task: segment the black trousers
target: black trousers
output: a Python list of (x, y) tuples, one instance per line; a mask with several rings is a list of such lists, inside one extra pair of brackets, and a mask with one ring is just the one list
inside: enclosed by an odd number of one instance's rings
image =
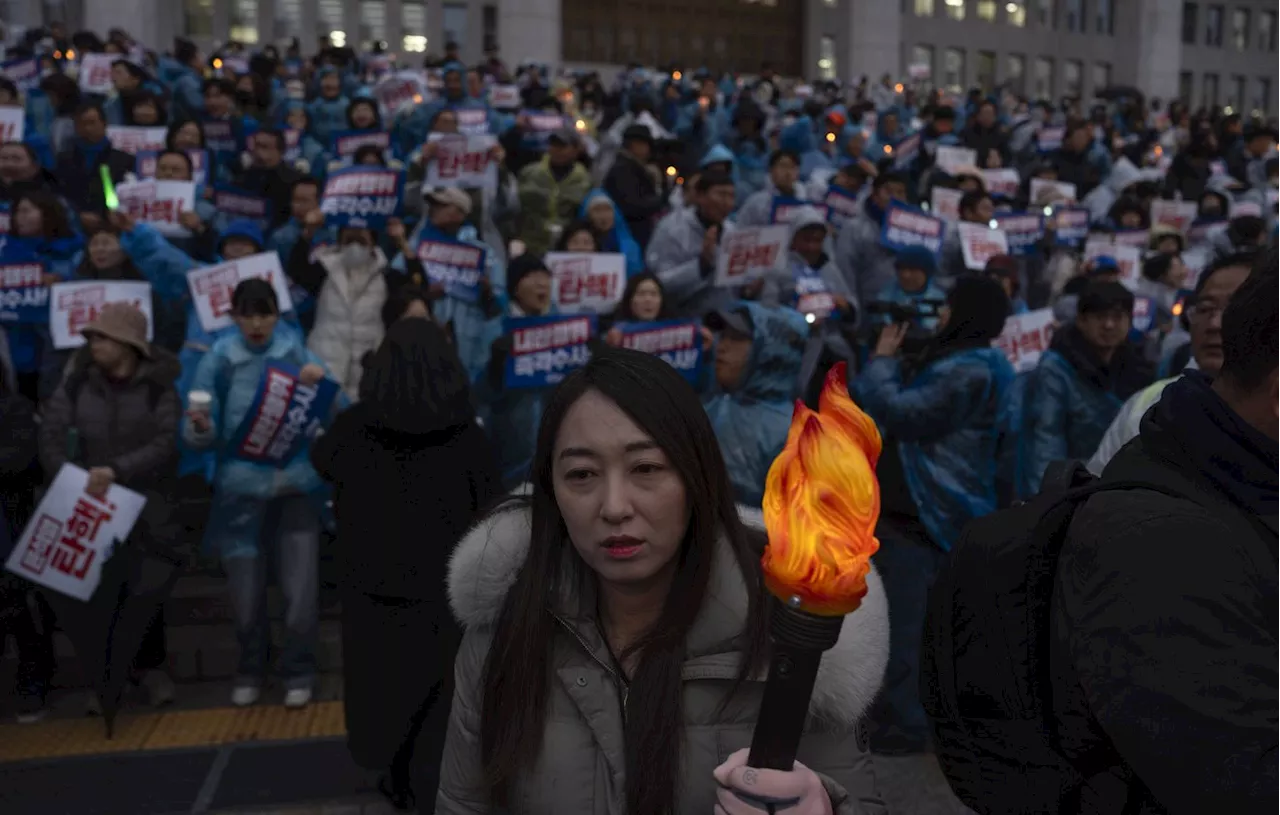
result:
[(13, 636), (18, 658), (18, 664), (15, 679), (16, 691), (20, 696), (44, 699), (55, 669), (55, 655), (53, 641), (53, 616), (40, 594), (24, 581), (6, 575), (0, 577), (0, 652), (4, 651), (6, 637)]

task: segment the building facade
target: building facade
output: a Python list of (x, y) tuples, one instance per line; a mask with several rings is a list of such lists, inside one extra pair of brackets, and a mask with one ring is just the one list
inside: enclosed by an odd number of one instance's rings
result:
[(1005, 86), (1032, 98), (1089, 97), (1107, 86), (1131, 86), (1160, 99), (1181, 98), (1193, 106), (1222, 106), (1274, 115), (1277, 110), (1277, 6), (1274, 0), (735, 0), (180, 0), (0, 0), (0, 19), (25, 25), (53, 19), (101, 31), (120, 25), (145, 42), (164, 47), (178, 34), (210, 46), (233, 38), (254, 46), (298, 37), (308, 53), (322, 40), (364, 48), (380, 40), (407, 59), (442, 53), (445, 41), (457, 41), (465, 61), (479, 61), (487, 43), (498, 44), (505, 61), (604, 67), (633, 63), (755, 72), (767, 61), (781, 74), (851, 81), (917, 72), (931, 85), (954, 91)]

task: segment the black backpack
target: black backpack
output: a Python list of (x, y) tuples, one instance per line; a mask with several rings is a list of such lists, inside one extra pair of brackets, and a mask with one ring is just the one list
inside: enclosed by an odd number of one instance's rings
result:
[(1105, 490), (1144, 489), (1203, 504), (1206, 500), (1160, 483), (1098, 480), (1078, 463), (1046, 477), (1041, 493), (1024, 503), (969, 522), (931, 590), (921, 655), (921, 697), (933, 727), (937, 757), (954, 793), (968, 806), (985, 815), (1071, 812), (1073, 797), (1086, 778), (1113, 771), (1125, 787), (1129, 773), (1122, 764), (1082, 772), (1057, 748), (1050, 695), (1050, 602), (1058, 562), (1074, 512), (1088, 497)]

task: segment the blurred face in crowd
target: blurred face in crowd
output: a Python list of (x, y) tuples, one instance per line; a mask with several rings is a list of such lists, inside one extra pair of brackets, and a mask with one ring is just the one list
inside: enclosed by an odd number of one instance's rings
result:
[(855, 131), (850, 137), (846, 143), (846, 150), (851, 156), (858, 157), (862, 156), (866, 145), (866, 136), (860, 131)]
[(467, 72), (467, 92), (472, 98), (481, 99), (485, 97), (483, 80), (479, 72), (472, 70)]
[(157, 160), (156, 171), (156, 179), (161, 181), (168, 180), (185, 181), (192, 180), (188, 162), (184, 160), (184, 156), (170, 152), (159, 155)]
[(93, 362), (102, 369), (106, 371), (117, 371), (128, 361), (137, 361), (137, 354), (130, 346), (92, 331), (87, 337), (87, 342)]
[(260, 346), (269, 341), (279, 320), (279, 313), (264, 314), (256, 312), (251, 314), (233, 313), (233, 319), (249, 346)]
[(461, 227), (465, 221), (465, 216), (461, 209), (449, 204), (443, 204), (431, 203), (430, 208), (430, 217), (432, 225), (449, 233), (456, 233)]
[(0, 179), (7, 183), (18, 181), (28, 180), (36, 174), (38, 167), (31, 159), (27, 151), (21, 144), (4, 144), (0, 149)]
[(1215, 219), (1220, 217), (1224, 214), (1222, 210), (1222, 201), (1215, 195), (1207, 195), (1201, 200), (1198, 213), (1199, 217), (1207, 219)]
[(291, 129), (301, 131), (305, 131), (308, 123), (305, 109), (298, 107), (294, 107), (289, 110), (286, 116), (286, 124)]
[(977, 123), (986, 130), (994, 126), (996, 121), (996, 110), (993, 104), (983, 104), (979, 109), (977, 115)]
[(966, 194), (972, 192), (979, 191), (982, 187), (982, 181), (969, 175), (965, 175), (960, 177), (957, 183), (957, 189)]
[(154, 125), (159, 122), (159, 112), (154, 102), (148, 99), (136, 103), (133, 107), (133, 116), (134, 124), (138, 126), (145, 126)]
[(791, 156), (780, 156), (770, 169), (770, 178), (777, 190), (788, 195), (792, 194), (798, 178), (799, 167)]
[(1218, 375), (1223, 363), (1222, 338), (1222, 314), (1231, 297), (1248, 276), (1251, 270), (1246, 266), (1232, 266), (1217, 270), (1208, 279), (1188, 311), (1188, 317), (1192, 354), (1200, 369), (1212, 378)]
[(820, 261), (823, 255), (823, 243), (827, 233), (825, 227), (819, 226), (811, 226), (798, 230), (793, 238), (791, 246), (792, 250), (802, 258), (811, 268), (816, 266)]
[(708, 188), (700, 197), (699, 204), (702, 215), (709, 221), (716, 223), (722, 223), (732, 213), (735, 203), (735, 190), (732, 185), (722, 184)]
[(879, 119), (883, 132), (890, 134), (896, 133), (898, 128), (898, 118), (896, 114), (887, 112), (881, 115)]
[(83, 111), (75, 120), (75, 132), (77, 137), (89, 143), (99, 143), (106, 137), (106, 125), (102, 115), (98, 110), (90, 108)]
[(887, 209), (893, 201), (906, 201), (906, 187), (904, 183), (899, 181), (889, 181), (884, 183), (878, 188), (873, 191), (872, 197), (877, 206), (883, 209)]
[(7, 88), (0, 88), (0, 107), (15, 107), (19, 105), (19, 100), (18, 96)]
[(458, 131), (458, 126), (456, 114), (450, 110), (442, 110), (436, 117), (433, 126), (433, 132), (448, 134), (456, 134)]
[(636, 320), (649, 321), (657, 319), (661, 311), (662, 305), (662, 294), (657, 283), (651, 280), (646, 280), (638, 285), (632, 297), (630, 304), (630, 309)]
[(368, 104), (357, 104), (352, 109), (351, 113), (352, 123), (356, 129), (367, 129), (375, 127), (377, 123), (377, 118), (375, 110)]
[(232, 237), (223, 242), (222, 249), (222, 255), (227, 260), (234, 260), (249, 256), (257, 253), (258, 249), (252, 240), (241, 237)]
[(994, 216), (994, 205), (989, 197), (983, 197), (962, 215), (963, 220), (973, 223), (987, 224)]
[(419, 298), (415, 298), (408, 303), (399, 319), (431, 319), (431, 314), (429, 308), (425, 300)]
[(1132, 211), (1126, 211), (1120, 217), (1119, 227), (1123, 229), (1139, 229), (1142, 225), (1142, 217), (1140, 213)]
[(574, 145), (562, 143), (555, 139), (553, 139), (549, 142), (547, 150), (551, 165), (558, 167), (565, 167), (576, 161), (578, 154), (578, 148)]
[(201, 133), (199, 125), (194, 122), (187, 122), (174, 131), (172, 142), (173, 149), (183, 150), (194, 149), (199, 149), (201, 144)]
[(597, 245), (596, 240), (590, 231), (585, 229), (578, 229), (568, 236), (565, 244), (567, 251), (574, 252), (597, 252)]
[(588, 218), (593, 228), (598, 232), (603, 233), (612, 230), (615, 224), (615, 214), (613, 205), (609, 201), (602, 198), (595, 198), (588, 209)]
[(274, 168), (280, 165), (282, 158), (281, 148), (277, 140), (272, 134), (255, 134), (253, 154), (255, 163), (260, 167), (267, 168)]
[(694, 172), (680, 184), (684, 206), (695, 206), (699, 204), (700, 200), (700, 196), (697, 191), (697, 183), (700, 173)]
[(129, 92), (135, 90), (140, 84), (137, 78), (123, 65), (116, 64), (111, 67), (111, 76), (113, 84), (118, 91), (123, 92)]
[(1121, 309), (1110, 309), (1079, 314), (1076, 318), (1076, 324), (1087, 341), (1099, 351), (1105, 354), (1113, 351), (1121, 345), (1126, 339), (1131, 327), (1132, 315)]
[(317, 185), (307, 184), (298, 184), (293, 189), (291, 196), (291, 217), (300, 222), (310, 213), (319, 208), (319, 191)]
[(715, 347), (715, 374), (717, 383), (723, 391), (735, 391), (741, 384), (752, 349), (752, 339), (750, 335), (741, 333), (733, 329), (725, 328), (718, 336)]
[(338, 98), (341, 89), (339, 76), (335, 73), (328, 73), (320, 80), (320, 92), (322, 97), (330, 100)]
[(553, 488), (555, 501), (574, 549), (604, 585), (626, 586), (632, 590), (669, 580), (689, 524), (689, 506), (684, 482), (660, 446), (614, 402), (597, 391), (588, 390), (568, 409), (558, 431), (553, 453)]
[(1083, 126), (1075, 129), (1066, 137), (1064, 145), (1070, 152), (1080, 153), (1085, 151), (1089, 145), (1092, 139), (1091, 127)]
[(941, 136), (952, 132), (954, 128), (954, 119), (950, 118), (937, 118), (932, 123), (933, 131)]
[(455, 98), (459, 97), (463, 91), (463, 80), (460, 72), (456, 71), (449, 71), (443, 76), (444, 88), (448, 96)]
[(1163, 254), (1175, 255), (1181, 253), (1181, 242), (1178, 237), (1170, 235), (1163, 237), (1157, 242), (1156, 251)]
[(111, 269), (124, 261), (124, 254), (118, 236), (108, 231), (100, 231), (91, 238), (88, 245), (89, 258), (93, 266), (99, 270)]
[(1174, 257), (1171, 261), (1168, 269), (1160, 282), (1174, 289), (1180, 289), (1186, 281), (1188, 273), (1188, 269), (1180, 257)]
[(650, 143), (646, 141), (637, 139), (627, 142), (626, 148), (636, 159), (642, 163), (646, 163), (650, 160), (652, 152), (652, 147)]
[(32, 237), (42, 235), (44, 230), (44, 220), (42, 211), (28, 199), (23, 199), (18, 202), (13, 212), (13, 226), (17, 235), (25, 237)]
[(231, 113), (232, 107), (232, 98), (224, 93), (221, 87), (211, 85), (203, 94), (206, 113), (215, 118), (225, 117)]
[(517, 303), (526, 314), (536, 315), (545, 313), (550, 304), (552, 278), (547, 271), (534, 271), (523, 276), (517, 284), (514, 297)]
[(928, 276), (927, 271), (907, 266), (909, 267), (901, 267), (896, 270), (897, 279), (900, 287), (903, 291), (911, 293), (918, 292), (924, 290), (928, 282)]

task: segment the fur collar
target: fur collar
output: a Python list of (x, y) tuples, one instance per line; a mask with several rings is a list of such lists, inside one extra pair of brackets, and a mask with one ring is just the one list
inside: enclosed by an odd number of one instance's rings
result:
[[(874, 566), (868, 576), (868, 591), (860, 608), (846, 619), (836, 646), (824, 655), (811, 702), (810, 714), (827, 721), (851, 725), (864, 715), (878, 692), (888, 659), (889, 643), (888, 610), (883, 586)], [(453, 615), (467, 627), (481, 627), (495, 624), (507, 592), (524, 562), (530, 542), (530, 517), (525, 507), (513, 504), (500, 509), (480, 522), (464, 536), (449, 559), (448, 590)], [(739, 515), (747, 526), (764, 530), (762, 512), (739, 506)]]

